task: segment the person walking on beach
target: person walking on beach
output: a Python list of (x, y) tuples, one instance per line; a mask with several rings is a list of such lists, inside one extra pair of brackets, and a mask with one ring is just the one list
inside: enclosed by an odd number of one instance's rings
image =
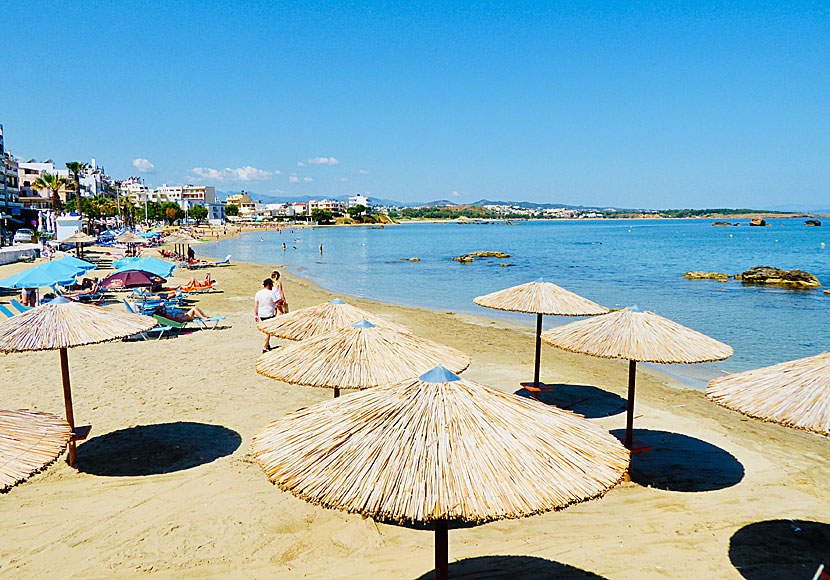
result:
[[(266, 278), (263, 282), (263, 289), (259, 290), (255, 295), (254, 307), (255, 315), (255, 321), (258, 322), (274, 318), (276, 311), (276, 305), (273, 292), (273, 284), (271, 278)], [(265, 339), (262, 351), (264, 353), (270, 351), (270, 335), (265, 332)]]
[(281, 275), (276, 270), (271, 273), (271, 278), (273, 286), (273, 295), (277, 310), (282, 314), (288, 313), (288, 305), (285, 296), (282, 284), (279, 279)]

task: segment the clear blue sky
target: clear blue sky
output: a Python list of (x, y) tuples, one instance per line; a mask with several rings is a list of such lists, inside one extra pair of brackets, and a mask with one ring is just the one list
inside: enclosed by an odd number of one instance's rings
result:
[(293, 195), (340, 195), (358, 192), (406, 201), (500, 199), (632, 207), (825, 207), (830, 179), (830, 16), (826, 2), (772, 2), (504, 3), (260, 3), (86, 2), (84, 7), (38, 2), (10, 2), (4, 5), (0, 48), (5, 72), (0, 79), (0, 122), (5, 125), (6, 147), (19, 158), (63, 161), (96, 157), (115, 178), (141, 174), (151, 184), (193, 182), (217, 185), (217, 189)]

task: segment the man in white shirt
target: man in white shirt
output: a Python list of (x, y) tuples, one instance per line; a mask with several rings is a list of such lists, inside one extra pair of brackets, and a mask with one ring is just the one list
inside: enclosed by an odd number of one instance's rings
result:
[[(256, 293), (254, 306), (255, 316), (255, 321), (258, 322), (270, 319), (274, 317), (276, 312), (276, 303), (274, 299), (272, 279), (268, 278), (263, 281), (263, 288)], [(265, 340), (262, 352), (265, 353), (270, 351), (270, 335), (265, 332)]]

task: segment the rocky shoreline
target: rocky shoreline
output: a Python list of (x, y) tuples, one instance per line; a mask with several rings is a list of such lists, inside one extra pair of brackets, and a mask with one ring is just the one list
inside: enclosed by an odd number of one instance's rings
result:
[(811, 289), (823, 286), (814, 275), (802, 270), (785, 270), (768, 266), (757, 266), (733, 276), (728, 274), (715, 272), (693, 271), (686, 272), (683, 277), (689, 279), (716, 279), (723, 282), (733, 278), (746, 284), (761, 285), (772, 285), (798, 289)]

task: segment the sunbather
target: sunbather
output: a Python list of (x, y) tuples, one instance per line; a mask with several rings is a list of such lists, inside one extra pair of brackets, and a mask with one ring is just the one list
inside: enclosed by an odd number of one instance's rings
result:
[(176, 313), (168, 311), (162, 306), (155, 310), (153, 313), (178, 322), (189, 322), (197, 318), (204, 320), (208, 320), (210, 317), (205, 314), (202, 310), (197, 307), (192, 308), (186, 312), (178, 312)]
[(197, 281), (195, 277), (191, 277), (187, 282), (179, 287), (181, 289), (186, 291), (191, 290), (197, 290), (210, 288), (214, 285), (209, 272), (207, 272), (204, 281)]

